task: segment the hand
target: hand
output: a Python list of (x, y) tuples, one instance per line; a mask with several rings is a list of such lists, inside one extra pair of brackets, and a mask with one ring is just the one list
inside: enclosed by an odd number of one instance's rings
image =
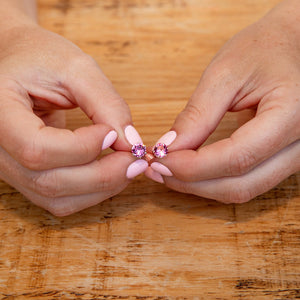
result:
[[(147, 166), (146, 162), (135, 161), (129, 152), (119, 151), (96, 160), (102, 150), (109, 147), (114, 143), (114, 148), (118, 150), (130, 150), (130, 145), (124, 136), (124, 129), (132, 122), (129, 108), (110, 83), (94, 60), (70, 42), (59, 36), (32, 24), (26, 24), (26, 26), (19, 26), (0, 33), (1, 40), (0, 53), (0, 178), (12, 185), (33, 202), (59, 216), (67, 215), (96, 204), (118, 193), (128, 185), (129, 179), (142, 172)], [(79, 106), (95, 124), (73, 131), (63, 129), (65, 124), (64, 116), (60, 110), (73, 108)]]
[[(152, 164), (152, 169), (160, 173), (167, 186), (175, 190), (218, 200), (227, 203), (239, 203), (247, 201), (262, 193), (266, 192), (287, 177), (300, 169), (300, 41), (299, 18), (300, 7), (299, 1), (284, 2), (259, 21), (238, 34), (223, 47), (205, 71), (195, 92), (185, 108), (176, 119), (170, 134), (161, 139), (162, 142), (177, 133), (177, 137), (169, 148), (170, 152), (167, 157)], [(197, 149), (216, 128), (226, 111), (240, 111), (249, 108), (256, 109), (255, 117), (235, 131), (231, 137), (200, 148), (196, 151), (187, 149)], [(163, 179), (155, 173), (157, 181)]]

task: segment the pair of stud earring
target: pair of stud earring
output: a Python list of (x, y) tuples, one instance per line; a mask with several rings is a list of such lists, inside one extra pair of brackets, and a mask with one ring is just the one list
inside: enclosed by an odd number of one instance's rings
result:
[[(152, 151), (153, 155), (157, 158), (161, 158), (165, 157), (168, 153), (168, 149), (166, 144), (162, 143), (158, 143), (153, 147)], [(131, 151), (133, 155), (134, 156), (138, 158), (142, 158), (147, 155), (147, 150), (145, 145), (141, 143), (139, 143), (134, 145), (133, 144)]]

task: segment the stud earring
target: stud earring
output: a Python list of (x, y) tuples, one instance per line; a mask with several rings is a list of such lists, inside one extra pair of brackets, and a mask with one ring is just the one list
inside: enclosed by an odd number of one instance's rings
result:
[(158, 158), (162, 158), (166, 156), (168, 153), (168, 149), (166, 144), (162, 143), (158, 143), (154, 146), (152, 150), (153, 155), (152, 154), (148, 153), (147, 152), (146, 146), (142, 143), (137, 143), (132, 146), (131, 152), (133, 155), (134, 156), (138, 158), (142, 158), (145, 157), (147, 161), (152, 159), (154, 154), (154, 157)]
[(133, 155), (134, 156), (138, 158), (142, 158), (147, 154), (146, 147), (144, 144), (140, 143), (136, 144), (135, 143), (132, 147), (131, 152)]
[(168, 149), (166, 144), (162, 143), (158, 143), (154, 146), (153, 151), (153, 153), (156, 158), (161, 158), (165, 157), (168, 153)]

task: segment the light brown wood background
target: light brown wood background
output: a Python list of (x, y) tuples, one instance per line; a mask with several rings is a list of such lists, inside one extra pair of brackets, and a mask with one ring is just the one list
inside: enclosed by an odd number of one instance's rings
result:
[[(300, 198), (299, 193), (300, 173), (292, 176), (271, 191), (243, 205), (223, 205), (214, 201), (175, 192), (142, 176), (133, 181), (122, 193), (94, 207), (69, 217), (57, 218), (32, 204), (7, 184), (0, 182), (0, 299), (217, 299), (294, 299), (300, 297)], [(85, 0), (39, 0), (39, 13), (41, 25), (68, 38), (97, 60), (106, 74), (130, 106), (135, 124), (148, 145), (153, 144), (160, 135), (167, 131), (193, 91), (203, 71), (216, 52), (232, 35), (264, 15), (279, 0)], [(239, 125), (245, 114), (228, 114), (210, 141), (227, 136)], [(83, 114), (76, 110), (68, 113), (68, 127), (72, 129), (88, 123)]]

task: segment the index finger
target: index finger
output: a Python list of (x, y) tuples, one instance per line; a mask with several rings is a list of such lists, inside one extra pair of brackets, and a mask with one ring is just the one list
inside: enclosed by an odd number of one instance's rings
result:
[(22, 165), (30, 169), (39, 170), (44, 170), (58, 167), (84, 164), (93, 161), (101, 152), (102, 146), (105, 138), (112, 130), (108, 125), (98, 124), (80, 128), (73, 132), (66, 129), (59, 129), (46, 126), (41, 119), (34, 114), (30, 105), (30, 98), (15, 92), (10, 91), (5, 93), (2, 92), (0, 104), (1, 117), (0, 128), (0, 144), (8, 153)]
[[(130, 146), (124, 135), (124, 128), (132, 124), (132, 120), (129, 107), (122, 97), (117, 92), (108, 78), (104, 74), (101, 69), (91, 57), (87, 56), (83, 56), (85, 59), (78, 64), (72, 64), (71, 68), (66, 79), (65, 85), (74, 97), (75, 104), (80, 107), (93, 122), (95, 124), (106, 124), (115, 129), (118, 133), (118, 138), (114, 145), (115, 149), (123, 151), (130, 151)], [(87, 71), (82, 75), (82, 70)], [(76, 75), (80, 73), (80, 77)]]
[(169, 153), (167, 157), (160, 161), (167, 167), (176, 178), (185, 181), (196, 181), (231, 176), (236, 176), (244, 174), (248, 172), (256, 166), (299, 138), (295, 129), (297, 126), (297, 122), (296, 118), (292, 118), (293, 110), (291, 109), (287, 112), (283, 112), (279, 107), (266, 111), (257, 116), (238, 129), (231, 137), (200, 148), (198, 151), (188, 150), (176, 151)]

